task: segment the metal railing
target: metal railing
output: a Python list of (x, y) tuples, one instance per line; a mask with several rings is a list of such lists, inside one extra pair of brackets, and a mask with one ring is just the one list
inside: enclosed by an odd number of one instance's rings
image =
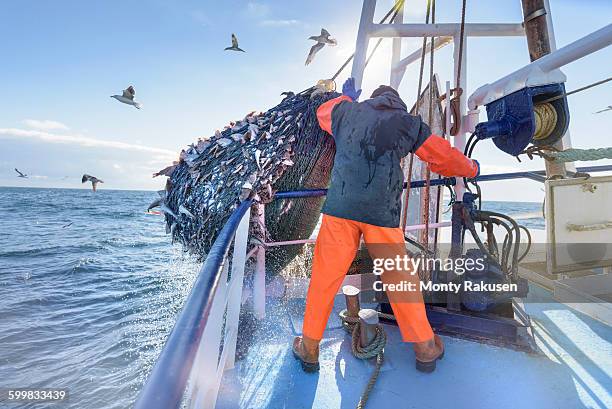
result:
[[(135, 405), (135, 409), (161, 409), (180, 408), (189, 382), (188, 399), (198, 408), (214, 407), (223, 369), (233, 366), (237, 333), (249, 224), (251, 199), (241, 203), (228, 219), (211, 248), (209, 252), (187, 300), (149, 377)], [(227, 255), (233, 240), (234, 244), (231, 273)]]
[[(187, 391), (188, 407), (207, 408), (214, 407), (224, 369), (233, 367), (243, 279), (247, 247), (251, 201), (247, 200), (241, 203), (229, 218), (212, 246), (180, 315), (135, 405), (135, 409), (160, 409), (179, 408)], [(514, 172), (480, 176), (476, 179), (481, 182), (525, 178), (541, 181), (546, 171)], [(277, 192), (273, 199), (320, 197), (326, 194), (326, 189)], [(612, 165), (576, 168), (580, 173), (612, 171)], [(455, 184), (455, 178), (431, 179), (431, 185)], [(232, 253), (231, 274), (227, 257), (232, 241), (235, 245)], [(411, 189), (425, 187), (425, 181), (415, 181), (410, 184)]]

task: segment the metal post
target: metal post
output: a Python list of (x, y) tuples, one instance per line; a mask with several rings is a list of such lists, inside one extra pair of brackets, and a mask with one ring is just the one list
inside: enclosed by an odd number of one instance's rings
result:
[(451, 90), (451, 85), (450, 81), (446, 81), (445, 86), (445, 91), (446, 95), (445, 102), (445, 112), (446, 110), (445, 119), (445, 126), (444, 124), (445, 131), (445, 135), (450, 141), (452, 137), (450, 136), (451, 122), (450, 108)]
[(361, 88), (366, 59), (367, 57), (367, 50), (370, 37), (369, 32), (373, 22), (374, 15), (376, 4), (376, 0), (364, 0), (363, 3), (361, 17), (357, 37), (355, 54), (353, 60), (351, 75), (355, 80), (355, 85), (357, 89)]
[(374, 339), (376, 335), (376, 328), (379, 322), (378, 313), (377, 311), (370, 309), (364, 309), (358, 312), (360, 323), (360, 341), (361, 347), (366, 347), (371, 344)]
[[(253, 284), (253, 308), (255, 317), (259, 319), (264, 318), (266, 313), (265, 308), (265, 295), (266, 290), (265, 285), (265, 246), (261, 244), (258, 248), (256, 258), (256, 266)], [(262, 232), (265, 232), (265, 204), (257, 204), (257, 221)], [(260, 241), (264, 242), (266, 238), (262, 237)]]
[[(552, 20), (552, 15), (549, 0), (544, 0), (544, 4), (546, 12), (546, 18), (548, 33), (549, 41), (551, 52), (557, 51), (556, 41), (554, 32), (554, 28)], [(561, 140), (562, 145), (565, 149), (569, 149), (572, 147), (570, 131), (568, 127), (568, 129)], [(565, 162), (564, 165), (566, 172), (576, 172), (575, 162)]]
[(239, 318), (241, 307), (243, 283), (249, 232), (250, 211), (247, 211), (243, 217), (239, 225), (235, 234), (232, 262), (231, 265), (231, 276), (228, 294), (226, 322), (226, 339), (223, 347), (227, 349), (226, 358), (225, 369), (230, 369), (234, 367)]
[[(401, 55), (402, 37), (398, 37), (393, 39), (392, 48), (392, 53), (391, 66), (394, 67), (397, 65), (400, 60)], [(398, 89), (403, 76), (403, 72), (398, 72), (391, 69), (390, 78), (390, 86), (397, 90)], [(393, 23), (403, 23), (404, 19), (404, 3), (402, 2)]]
[[(459, 88), (463, 90), (460, 97), (460, 113), (459, 117), (461, 121), (461, 127), (458, 132), (454, 137), (453, 144), (459, 151), (463, 152), (466, 144), (464, 125), (465, 121), (464, 118), (466, 113), (467, 61), (467, 49), (468, 37), (466, 34), (463, 40), (462, 57), (459, 56), (460, 35), (458, 32), (454, 37), (453, 45), (454, 49), (453, 57), (454, 61), (454, 83), (457, 84), (457, 75), (459, 64), (459, 60), (461, 60), (461, 66), (459, 82)], [(465, 189), (465, 185), (462, 178), (457, 178), (457, 182), (454, 188), (457, 200), (461, 202)], [(451, 113), (447, 110), (447, 116)]]
[[(546, 16), (547, 10), (545, 6), (545, 0), (522, 0), (523, 13), (525, 21), (524, 24), (530, 58), (531, 62), (551, 53), (551, 48), (548, 24)], [(560, 176), (564, 177), (567, 175), (565, 165), (561, 163), (557, 163), (549, 161), (545, 161), (546, 172), (548, 177), (555, 176)], [(564, 150), (563, 141), (561, 139), (552, 146), (560, 150)]]
[(360, 291), (358, 288), (351, 285), (346, 285), (341, 289), (344, 295), (347, 308), (347, 316), (350, 317), (357, 318), (359, 313), (360, 309), (359, 295)]

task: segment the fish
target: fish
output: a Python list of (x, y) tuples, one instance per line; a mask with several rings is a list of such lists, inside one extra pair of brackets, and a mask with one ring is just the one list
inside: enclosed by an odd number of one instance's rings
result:
[(148, 212), (152, 209), (160, 206), (163, 202), (164, 201), (163, 198), (159, 198), (155, 200), (148, 206), (147, 211)]
[(258, 168), (261, 169), (260, 162), (261, 152), (262, 154), (261, 150), (257, 149), (255, 151), (255, 160)]
[(177, 219), (179, 218), (166, 204), (162, 202), (159, 206), (161, 211), (171, 216), (175, 219)]
[(224, 148), (228, 146), (232, 143), (232, 140), (227, 138), (221, 138), (222, 139), (218, 139), (216, 142), (218, 145)]
[(182, 214), (183, 214), (193, 219), (195, 217), (184, 205), (180, 205), (178, 209), (179, 213)]
[(175, 167), (179, 164), (175, 160), (172, 165), (166, 167), (157, 172), (153, 173), (153, 178), (157, 177), (158, 176), (171, 176), (172, 172), (177, 168)]

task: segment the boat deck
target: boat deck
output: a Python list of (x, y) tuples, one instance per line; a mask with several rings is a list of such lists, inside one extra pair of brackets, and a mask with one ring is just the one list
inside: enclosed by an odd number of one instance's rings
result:
[[(401, 343), (397, 327), (385, 325), (388, 338), (385, 354), (385, 363), (367, 405), (368, 408), (539, 408), (612, 408), (612, 328), (552, 300), (550, 292), (533, 284), (525, 306), (532, 319), (539, 353), (531, 354), (444, 336), (446, 355), (433, 374), (421, 374), (414, 367), (414, 355), (410, 344)], [(321, 345), (320, 372), (316, 374), (305, 374), (292, 354), (290, 346), (294, 336), (300, 333), (304, 299), (269, 300), (268, 315), (247, 338), (252, 340), (245, 357), (236, 363), (235, 368), (225, 372), (217, 404), (220, 409), (249, 408), (355, 408), (374, 366), (372, 362), (358, 360), (351, 354), (350, 337), (341, 327), (337, 314), (344, 306), (343, 298), (337, 296), (335, 309)]]

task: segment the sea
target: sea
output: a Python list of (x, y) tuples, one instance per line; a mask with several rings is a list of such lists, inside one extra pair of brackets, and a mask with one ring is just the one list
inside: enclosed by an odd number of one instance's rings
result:
[[(147, 206), (158, 196), (152, 191), (130, 191), (62, 189), (16, 188), (0, 187), (0, 393), (7, 388), (66, 388), (70, 396), (64, 403), (30, 403), (0, 402), (0, 408), (52, 408), (123, 409), (132, 407), (140, 390), (157, 358), (199, 271), (200, 264), (177, 245), (171, 245), (161, 216), (145, 213)], [(544, 229), (544, 221), (541, 217), (541, 203), (483, 202), (483, 208), (519, 216), (520, 223), (534, 229)]]

